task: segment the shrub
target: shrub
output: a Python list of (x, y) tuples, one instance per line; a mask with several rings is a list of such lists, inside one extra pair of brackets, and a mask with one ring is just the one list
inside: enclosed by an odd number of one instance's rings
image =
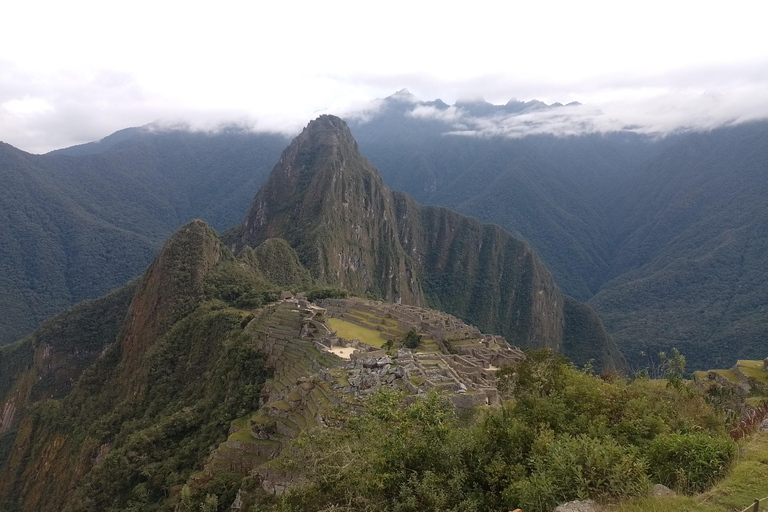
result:
[(504, 491), (504, 496), (508, 503), (526, 510), (550, 510), (559, 503), (577, 499), (619, 498), (639, 495), (647, 490), (646, 463), (632, 447), (621, 446), (611, 438), (596, 439), (585, 435), (572, 436), (568, 434), (553, 438), (553, 432), (543, 431), (534, 444), (535, 453), (532, 458), (532, 471), (530, 476), (513, 484)]
[(735, 445), (730, 439), (723, 437), (714, 437), (704, 433), (694, 432), (680, 434), (676, 433), (657, 436), (649, 445), (648, 452), (651, 475), (658, 482), (682, 492), (698, 492), (705, 489), (724, 474), (735, 454)]
[(411, 328), (403, 339), (402, 343), (405, 348), (411, 349), (415, 349), (419, 346), (421, 341), (421, 337), (414, 328)]

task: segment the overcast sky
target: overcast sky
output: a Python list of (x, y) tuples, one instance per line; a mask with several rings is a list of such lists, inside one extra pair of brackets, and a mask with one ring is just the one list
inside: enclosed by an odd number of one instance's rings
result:
[(768, 5), (763, 1), (515, 1), (421, 2), (417, 0), (376, 2), (326, 0), (322, 2), (256, 1), (183, 2), (158, 0), (121, 2), (24, 0), (5, 3), (0, 31), (0, 140), (35, 154), (101, 138), (119, 129), (158, 121), (187, 121), (198, 127), (212, 127), (222, 122), (242, 122), (258, 129), (294, 132), (322, 112), (348, 115), (404, 87), (423, 100), (440, 98), (450, 104), (459, 99), (483, 98), (491, 103), (537, 99), (547, 103), (580, 101), (577, 119), (597, 117), (599, 129), (617, 129), (629, 125), (649, 132), (718, 125), (768, 116)]

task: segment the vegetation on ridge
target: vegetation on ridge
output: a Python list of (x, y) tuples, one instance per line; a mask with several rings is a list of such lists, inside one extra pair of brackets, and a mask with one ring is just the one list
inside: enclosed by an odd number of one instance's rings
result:
[(365, 413), (350, 416), (344, 427), (312, 430), (302, 434), (279, 466), (293, 485), (285, 496), (263, 496), (252, 510), (307, 511), (335, 508), (341, 510), (510, 510), (515, 508), (543, 512), (572, 499), (612, 500), (646, 494), (650, 482), (660, 482), (687, 494), (707, 487), (727, 473), (736, 449), (724, 430), (724, 417), (707, 404), (703, 396), (688, 387), (662, 387), (641, 378), (628, 384), (618, 379), (607, 381), (573, 368), (563, 356), (541, 351), (531, 353), (514, 371), (503, 373), (501, 379), (510, 379), (512, 398), (500, 408), (480, 412), (471, 421), (457, 417), (453, 408), (436, 394), (405, 402), (396, 394), (381, 392), (369, 401)]
[[(29, 510), (57, 508), (63, 510), (160, 510), (171, 492), (176, 492), (227, 432), (229, 421), (257, 407), (261, 388), (269, 373), (264, 356), (242, 332), (252, 313), (232, 307), (246, 295), (276, 298), (273, 287), (222, 246), (211, 229), (198, 221), (185, 226), (169, 242), (137, 286), (127, 289), (136, 292), (121, 332), (100, 330), (90, 323), (69, 324), (61, 320), (52, 324), (65, 327), (84, 340), (97, 338), (105, 352), (88, 367), (71, 390), (59, 398), (37, 401), (27, 406), (10, 435), (0, 440), (4, 460), (0, 473), (1, 506)], [(53, 337), (69, 332), (61, 328), (54, 329)], [(142, 316), (149, 308), (152, 320), (142, 321)]]

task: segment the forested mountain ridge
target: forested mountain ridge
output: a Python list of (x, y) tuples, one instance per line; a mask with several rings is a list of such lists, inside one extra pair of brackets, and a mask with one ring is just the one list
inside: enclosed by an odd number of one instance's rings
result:
[(347, 124), (336, 116), (324, 115), (311, 122), (282, 154), (265, 185), (260, 189), (244, 221), (223, 236), (226, 242), (235, 252), (274, 237), (284, 238), (296, 251), (300, 259), (318, 283), (405, 304), (426, 305), (449, 312), (489, 332), (502, 335), (514, 345), (565, 350), (564, 339), (575, 325), (582, 326), (582, 338), (575, 338), (565, 354), (581, 365), (593, 357), (598, 368), (624, 369), (624, 361), (596, 315), (584, 315), (583, 309), (573, 309), (568, 317), (563, 313), (567, 300), (531, 247), (498, 228), (440, 207), (421, 207), (405, 194), (390, 191), (376, 171), (360, 153)]
[(81, 300), (97, 297), (122, 285), (140, 273), (152, 259), (166, 238), (184, 223), (194, 218), (205, 218), (218, 229), (228, 228), (240, 219), (286, 141), (282, 135), (252, 133), (234, 129), (214, 134), (136, 128), (119, 132), (99, 142), (57, 151), (44, 155), (31, 155), (6, 144), (0, 145), (0, 251), (0, 345), (10, 342), (29, 332), (44, 319)]
[[(0, 470), (0, 507), (25, 510), (116, 510), (141, 504), (159, 506), (167, 489), (167, 477), (181, 484), (210, 449), (210, 444), (226, 432), (226, 425), (240, 409), (256, 407), (261, 386), (269, 373), (262, 354), (248, 344), (242, 333), (243, 326), (254, 316), (230, 305), (237, 300), (252, 307), (261, 303), (262, 297), (275, 297), (274, 287), (245, 261), (237, 260), (202, 221), (193, 221), (176, 232), (141, 278), (113, 294), (68, 310), (46, 323), (30, 337), (0, 349), (0, 364), (3, 370), (0, 390), (4, 413), (0, 439), (2, 466)], [(144, 481), (131, 505), (129, 491)], [(138, 469), (148, 462), (147, 456), (155, 463), (141, 475)], [(109, 481), (100, 481), (101, 472), (110, 475)], [(125, 478), (115, 481), (115, 470)], [(164, 476), (156, 482), (150, 473)]]
[(45, 169), (39, 158), (2, 144), (0, 148), (0, 177), (3, 183), (0, 193), (2, 208), (0, 227), (0, 306), (2, 313), (0, 324), (0, 343), (9, 343), (44, 319), (74, 303), (106, 292), (122, 285), (137, 274), (156, 251), (155, 242), (147, 236), (117, 227), (92, 214), (61, 191), (56, 182), (50, 182), (44, 178)]
[(768, 123), (755, 123), (712, 132), (687, 135), (652, 160), (610, 204), (609, 213), (612, 218), (624, 220), (619, 226), (611, 280), (590, 300), (630, 358), (641, 364), (640, 352), (651, 356), (673, 345), (688, 355), (692, 368), (705, 368), (709, 365), (725, 366), (736, 357), (740, 359), (763, 358), (766, 349), (765, 338), (768, 333), (768, 278), (764, 269), (768, 267), (768, 210), (765, 199), (768, 193)]

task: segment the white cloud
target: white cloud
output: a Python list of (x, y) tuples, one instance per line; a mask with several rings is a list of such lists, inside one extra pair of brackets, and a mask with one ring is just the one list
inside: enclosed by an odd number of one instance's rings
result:
[(439, 109), (431, 106), (417, 105), (409, 113), (412, 117), (432, 119), (447, 123), (447, 133), (457, 135), (520, 137), (545, 134), (560, 136), (628, 131), (655, 136), (662, 136), (682, 131), (706, 131), (719, 127), (768, 118), (768, 88), (753, 84), (724, 91), (686, 91), (649, 87), (615, 92), (613, 98), (610, 91), (603, 92), (604, 102), (529, 110), (518, 113), (501, 112), (490, 116), (473, 116), (466, 108), (453, 106), (447, 109)]
[(53, 108), (49, 102), (41, 98), (34, 98), (27, 95), (20, 99), (12, 99), (0, 105), (0, 108), (4, 109), (9, 115), (15, 115), (21, 117), (39, 114), (53, 110)]
[[(38, 152), (97, 139), (123, 127), (147, 124), (159, 119), (186, 119), (191, 125), (214, 126), (234, 119), (260, 129), (295, 131), (320, 112), (354, 115), (370, 98), (386, 96), (406, 86), (421, 98), (441, 98), (451, 104), (458, 98), (483, 97), (495, 103), (505, 103), (510, 97), (537, 98), (548, 103), (578, 101), (599, 107), (606, 115), (594, 123), (599, 127), (627, 122), (664, 126), (692, 124), (682, 119), (688, 114), (698, 127), (719, 122), (731, 115), (746, 119), (744, 102), (752, 102), (755, 113), (764, 111), (761, 89), (768, 89), (768, 46), (764, 44), (764, 3), (756, 0), (732, 0), (727, 4), (685, 0), (647, 0), (640, 2), (542, 0), (528, 3), (478, 0), (455, 11), (438, 2), (395, 0), (379, 5), (340, 0), (271, 3), (234, 0), (195, 5), (177, 0), (135, 0), (129, 7), (92, 0), (30, 0), (4, 5), (4, 24), (0, 39), (0, 139), (26, 150)], [(689, 100), (706, 91), (725, 95), (718, 104)], [(643, 93), (666, 106), (660, 111), (634, 96)], [(567, 121), (529, 120), (530, 125), (567, 126)]]

